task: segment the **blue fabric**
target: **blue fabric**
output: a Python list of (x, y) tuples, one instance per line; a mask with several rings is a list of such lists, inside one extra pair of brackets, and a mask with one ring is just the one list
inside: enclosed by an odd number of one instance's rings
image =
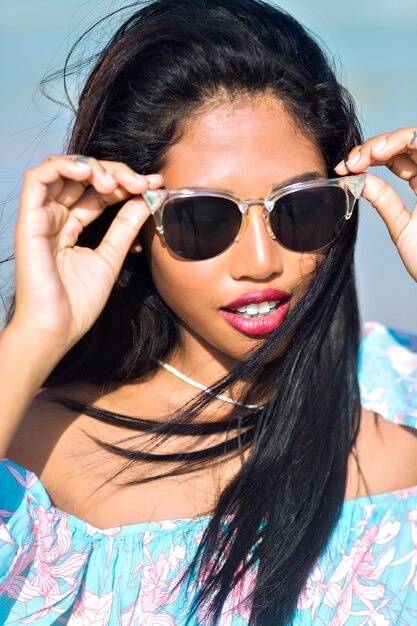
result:
[[(179, 626), (185, 624), (189, 606), (200, 581), (194, 580), (188, 590), (182, 585), (174, 588), (193, 556), (209, 519), (204, 517), (136, 524), (100, 530), (52, 506), (44, 487), (36, 476), (5, 458), (0, 464), (0, 624), (35, 624), (45, 626), (53, 624), (135, 626)], [(406, 489), (345, 501), (341, 516), (324, 552), (313, 568), (299, 600), (294, 625), (359, 626), (417, 626), (417, 485)], [(363, 406), (396, 423), (417, 427), (417, 337), (373, 323), (366, 325), (358, 366)], [(255, 581), (256, 572), (252, 570), (232, 593), (223, 610), (221, 626), (247, 626), (250, 610), (243, 600)], [(195, 626), (204, 624), (204, 614), (195, 617)]]

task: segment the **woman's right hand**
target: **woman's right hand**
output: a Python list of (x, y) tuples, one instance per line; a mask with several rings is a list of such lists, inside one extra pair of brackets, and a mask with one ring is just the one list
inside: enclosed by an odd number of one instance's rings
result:
[[(29, 170), (25, 174), (15, 236), (16, 266), (16, 293), (15, 310), (9, 325), (15, 329), (63, 356), (91, 327), (103, 309), (117, 278), (124, 260), (141, 227), (150, 214), (140, 194), (147, 189), (156, 189), (162, 185), (161, 175), (140, 176), (123, 163), (97, 160), (91, 157), (63, 156), (51, 155), (40, 165)], [(97, 249), (76, 246), (77, 240), (83, 229), (97, 218), (108, 207), (126, 199)]]

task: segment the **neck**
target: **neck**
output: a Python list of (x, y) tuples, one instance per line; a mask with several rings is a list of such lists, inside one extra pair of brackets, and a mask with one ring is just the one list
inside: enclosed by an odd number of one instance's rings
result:
[[(202, 392), (201, 386), (209, 390), (217, 385), (220, 380), (228, 375), (238, 362), (237, 358), (224, 353), (208, 344), (191, 329), (185, 326), (180, 322), (181, 339), (176, 348), (164, 361), (184, 376), (199, 384), (200, 392), (197, 387), (190, 384), (174, 374), (162, 368), (156, 375), (175, 393), (175, 405), (180, 407), (191, 401)], [(211, 419), (227, 419), (231, 412), (236, 413), (236, 409), (241, 411), (243, 407), (234, 406), (230, 403), (215, 399), (212, 403), (203, 409), (203, 413), (212, 413)], [(224, 395), (239, 401), (243, 395), (244, 383), (238, 380), (232, 388), (224, 391)], [(246, 403), (251, 406), (258, 404), (256, 400)], [(182, 399), (186, 397), (186, 402)]]
[(231, 355), (225, 353), (209, 344), (181, 321), (180, 320), (179, 327), (181, 338), (179, 342), (170, 355), (164, 360), (180, 371), (185, 373), (209, 387), (214, 385), (221, 379), (229, 374), (240, 360)]
[(253, 405), (241, 402), (229, 396), (219, 393), (217, 393), (210, 388), (198, 382), (181, 372), (173, 366), (159, 360), (158, 359), (158, 364), (166, 370), (181, 380), (205, 393), (209, 394), (213, 397), (226, 403), (248, 409), (258, 409), (262, 407), (259, 405)]

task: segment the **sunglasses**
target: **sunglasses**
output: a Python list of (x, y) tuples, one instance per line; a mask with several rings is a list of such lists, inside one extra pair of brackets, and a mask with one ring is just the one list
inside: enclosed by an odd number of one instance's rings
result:
[(175, 256), (189, 260), (206, 260), (221, 254), (233, 243), (241, 240), (248, 222), (248, 210), (251, 205), (264, 205), (263, 218), (269, 235), (287, 249), (296, 252), (317, 252), (333, 243), (342, 231), (346, 221), (350, 219), (355, 205), (365, 185), (366, 175), (362, 174), (331, 179), (317, 180), (286, 185), (273, 192), (264, 199), (246, 201), (229, 192), (203, 188), (167, 190), (163, 189), (146, 191), (142, 195), (154, 219), (157, 231), (164, 239), (167, 246)]

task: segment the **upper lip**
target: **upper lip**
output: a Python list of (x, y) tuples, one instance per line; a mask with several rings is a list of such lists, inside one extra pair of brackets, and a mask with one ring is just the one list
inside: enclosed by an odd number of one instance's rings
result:
[(284, 291), (273, 289), (268, 289), (261, 292), (246, 293), (229, 303), (224, 308), (231, 310), (235, 310), (253, 303), (259, 304), (259, 303), (267, 301), (280, 302), (290, 297), (289, 293)]

